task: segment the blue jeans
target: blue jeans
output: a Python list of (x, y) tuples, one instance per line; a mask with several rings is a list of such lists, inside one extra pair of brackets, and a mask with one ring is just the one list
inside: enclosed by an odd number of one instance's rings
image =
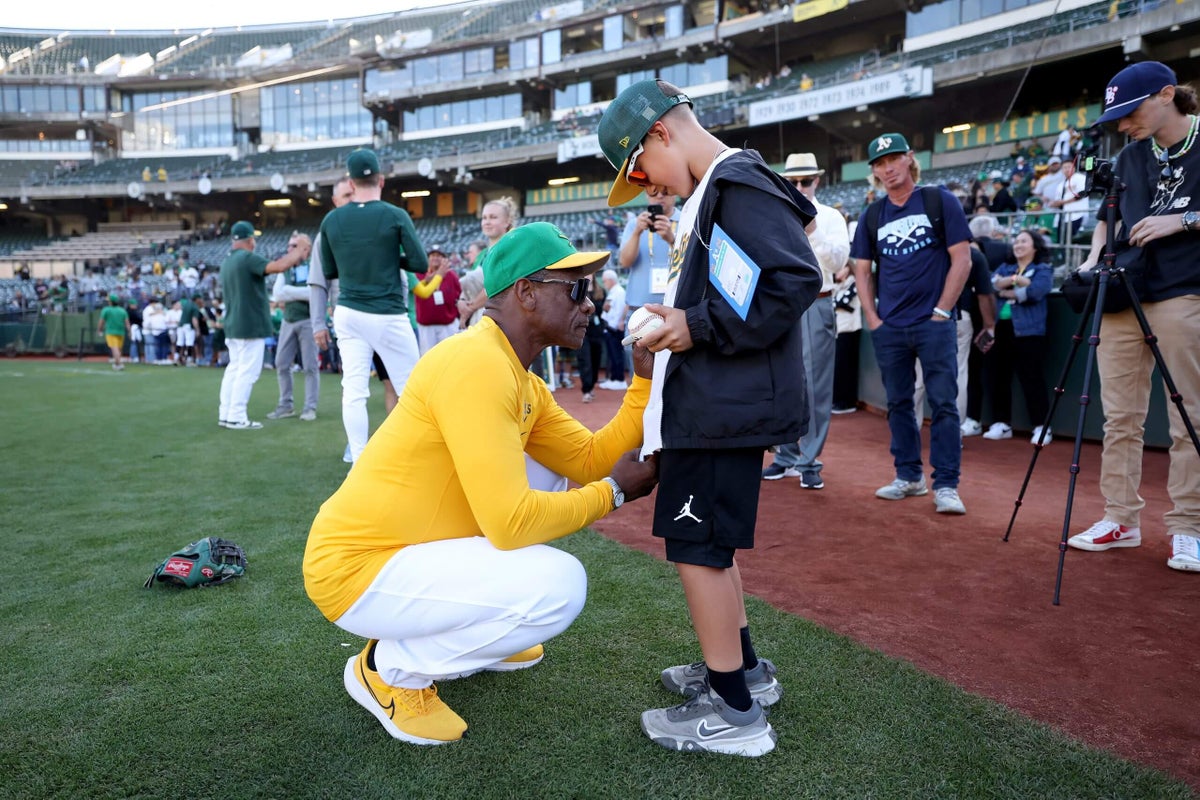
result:
[(933, 468), (933, 488), (956, 488), (959, 482), (961, 458), (961, 432), (956, 403), (957, 393), (957, 361), (956, 326), (953, 321), (926, 320), (910, 327), (898, 328), (885, 323), (872, 332), (872, 339), (887, 398), (892, 453), (897, 477), (906, 481), (919, 481), (923, 475), (920, 433), (914, 414), (915, 361), (919, 358), (922, 365), (928, 401), (932, 411), (930, 459)]
[(604, 334), (608, 359), (608, 380), (624, 382), (625, 378), (625, 352), (624, 347), (621, 343), (624, 335), (622, 332), (615, 332), (607, 329)]

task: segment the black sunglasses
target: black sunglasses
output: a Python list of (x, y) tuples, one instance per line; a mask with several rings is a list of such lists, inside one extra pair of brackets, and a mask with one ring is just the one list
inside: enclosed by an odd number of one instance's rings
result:
[(571, 286), (569, 294), (572, 302), (578, 305), (583, 303), (588, 297), (590, 293), (591, 279), (586, 277), (571, 281), (560, 279), (542, 279), (530, 277), (526, 279), (534, 283), (550, 284), (559, 284)]
[(1164, 147), (1158, 159), (1161, 165), (1160, 179), (1164, 181), (1168, 181), (1172, 179), (1173, 175), (1173, 171), (1169, 162), (1169, 158), (1170, 158), (1168, 150)]

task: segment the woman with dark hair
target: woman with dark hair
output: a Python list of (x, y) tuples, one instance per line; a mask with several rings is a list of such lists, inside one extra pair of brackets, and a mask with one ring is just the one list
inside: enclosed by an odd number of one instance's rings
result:
[[(982, 437), (994, 440), (1011, 438), (1012, 382), (1014, 369), (1021, 385), (1030, 422), (1035, 426), (1032, 441), (1037, 442), (1048, 410), (1048, 392), (1044, 375), (1044, 359), (1046, 351), (1047, 296), (1052, 288), (1053, 268), (1049, 262), (1049, 251), (1044, 238), (1038, 230), (1024, 229), (1015, 237), (1012, 247), (1014, 260), (1000, 266), (993, 275), (992, 282), (997, 291), (998, 310), (994, 345), (985, 358), (985, 370), (990, 380), (993, 423)], [(1043, 443), (1052, 441), (1048, 430)]]

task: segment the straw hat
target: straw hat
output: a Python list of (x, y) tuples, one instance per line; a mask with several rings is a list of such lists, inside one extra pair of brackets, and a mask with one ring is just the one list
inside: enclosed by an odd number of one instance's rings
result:
[(788, 155), (782, 176), (788, 178), (810, 177), (823, 175), (825, 170), (818, 168), (817, 161), (813, 153), (795, 153)]

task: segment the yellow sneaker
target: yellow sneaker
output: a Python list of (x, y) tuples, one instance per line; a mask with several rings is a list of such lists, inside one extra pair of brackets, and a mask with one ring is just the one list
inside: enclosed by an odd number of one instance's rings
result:
[(344, 684), (351, 697), (375, 716), (392, 737), (408, 742), (423, 745), (438, 745), (460, 740), (467, 727), (466, 723), (438, 697), (436, 687), (432, 685), (424, 689), (408, 689), (385, 685), (378, 672), (367, 667), (367, 653), (376, 642), (371, 639), (361, 653), (349, 659), (344, 670)]
[(538, 644), (511, 656), (501, 661), (484, 668), (487, 671), (506, 672), (529, 668), (539, 663), (544, 657), (544, 648), (542, 644)]

